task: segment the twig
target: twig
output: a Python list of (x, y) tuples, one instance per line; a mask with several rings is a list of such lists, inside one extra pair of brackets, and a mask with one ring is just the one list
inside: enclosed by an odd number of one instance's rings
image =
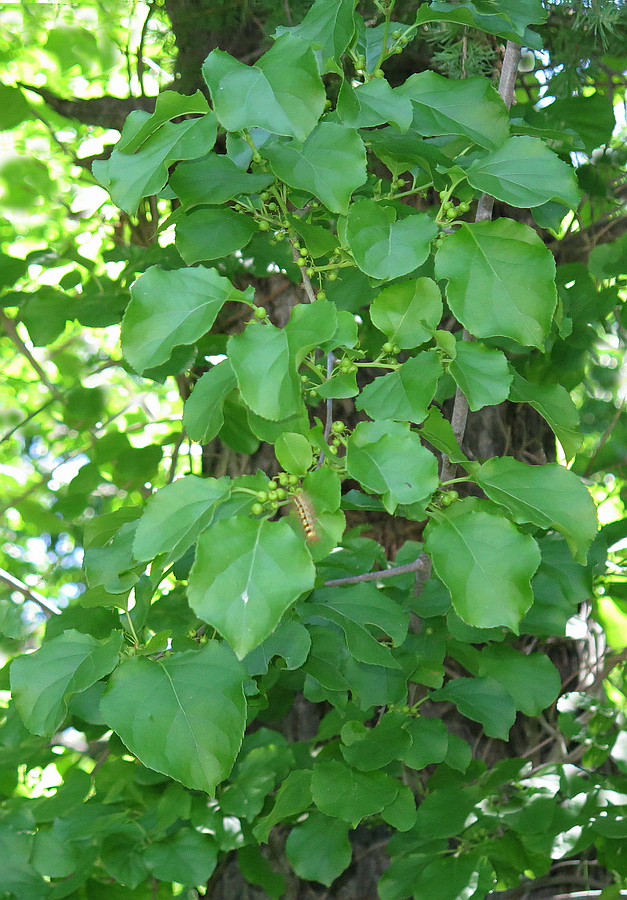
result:
[[(333, 422), (333, 403), (332, 398), (327, 398), (326, 403), (326, 420), (323, 434), (324, 438), (327, 443), (330, 436)], [(326, 361), (326, 370), (327, 378), (331, 378), (335, 361), (334, 353), (331, 351), (327, 354)]]
[(19, 335), (16, 329), (15, 321), (7, 316), (4, 312), (0, 310), (0, 324), (2, 324), (6, 334), (20, 352), (27, 360), (35, 371), (39, 376), (42, 382), (50, 391), (57, 400), (62, 399), (63, 395), (49, 380), (44, 370), (35, 358)]
[[(521, 50), (521, 46), (508, 40), (503, 61), (499, 83), (498, 91), (508, 109), (512, 106), (517, 73)], [(465, 432), (469, 409), (467, 397), (458, 386), (456, 391), (451, 422), (457, 442), (461, 446)], [(494, 202), (494, 197), (484, 193), (479, 200), (474, 222), (486, 221), (492, 218)], [(443, 481), (453, 478), (456, 472), (456, 464), (452, 464), (446, 456), (443, 461), (441, 476)], [(474, 337), (464, 328), (463, 337), (464, 341), (473, 341)]]
[(608, 427), (602, 436), (590, 459), (589, 463), (583, 475), (586, 479), (590, 475), (597, 456), (602, 448), (609, 439), (620, 417), (627, 399), (627, 395), (621, 399), (614, 416)]
[(325, 581), (324, 586), (329, 587), (357, 583), (367, 581), (374, 581), (420, 570), (424, 568), (430, 561), (426, 554), (423, 553), (413, 562), (379, 571)]
[(4, 434), (0, 439), (0, 444), (3, 443), (13, 436), (17, 431), (55, 402), (55, 398), (50, 398), (40, 407), (32, 412), (11, 429)]
[(5, 570), (0, 568), (0, 580), (15, 590), (19, 592), (28, 600), (38, 605), (44, 612), (48, 616), (61, 614), (61, 610), (37, 592), (32, 591), (29, 587)]

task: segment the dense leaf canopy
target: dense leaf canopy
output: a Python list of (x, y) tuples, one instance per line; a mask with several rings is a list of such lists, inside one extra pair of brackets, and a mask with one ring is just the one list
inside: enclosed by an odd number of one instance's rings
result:
[(21, 900), (196, 897), (478, 900), (525, 885), (528, 897), (588, 889), (614, 899), (627, 885), (627, 754), (625, 740), (627, 421), (624, 417), (627, 255), (624, 197), (627, 10), (615, 0), (466, 0), (462, 3), (353, 0), (82, 2), (71, 4), (5, 4), (0, 9), (0, 355), (0, 494), (4, 521), (0, 585), (0, 897)]

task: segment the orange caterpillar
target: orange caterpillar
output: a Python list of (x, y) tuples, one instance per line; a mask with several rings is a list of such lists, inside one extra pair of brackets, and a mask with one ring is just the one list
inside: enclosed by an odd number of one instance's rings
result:
[(316, 529), (316, 518), (312, 503), (309, 497), (304, 492), (300, 491), (293, 496), (293, 502), (295, 510), (300, 520), (307, 541), (311, 543), (318, 541), (320, 537)]

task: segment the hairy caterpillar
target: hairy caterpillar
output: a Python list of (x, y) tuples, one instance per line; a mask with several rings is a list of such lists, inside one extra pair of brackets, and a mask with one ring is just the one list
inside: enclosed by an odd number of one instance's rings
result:
[(316, 529), (316, 518), (313, 506), (309, 497), (304, 492), (300, 491), (293, 496), (293, 502), (295, 510), (300, 520), (307, 541), (311, 543), (320, 539)]

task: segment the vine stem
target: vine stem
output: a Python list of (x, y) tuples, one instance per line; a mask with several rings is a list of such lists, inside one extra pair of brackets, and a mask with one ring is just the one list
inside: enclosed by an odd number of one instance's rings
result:
[(27, 585), (20, 581), (8, 572), (0, 568), (0, 580), (23, 595), (26, 599), (38, 605), (47, 616), (56, 615), (60, 615), (61, 611), (57, 606), (38, 593), (30, 589)]
[[(513, 102), (516, 78), (521, 51), (521, 45), (508, 40), (506, 47), (499, 83), (498, 92), (509, 110)], [(451, 424), (457, 442), (461, 446), (465, 433), (469, 410), (467, 397), (458, 386), (455, 395)], [(479, 200), (474, 221), (478, 222), (491, 220), (494, 206), (494, 196), (484, 193)], [(455, 476), (457, 468), (457, 464), (452, 464), (448, 458), (444, 456), (441, 474), (442, 480), (449, 480)], [(463, 340), (473, 342), (475, 339), (465, 327), (463, 333)]]
[(374, 572), (325, 581), (323, 586), (328, 587), (352, 584), (367, 581), (374, 581), (424, 569), (430, 562), (429, 557), (423, 553), (415, 560), (409, 563)]

